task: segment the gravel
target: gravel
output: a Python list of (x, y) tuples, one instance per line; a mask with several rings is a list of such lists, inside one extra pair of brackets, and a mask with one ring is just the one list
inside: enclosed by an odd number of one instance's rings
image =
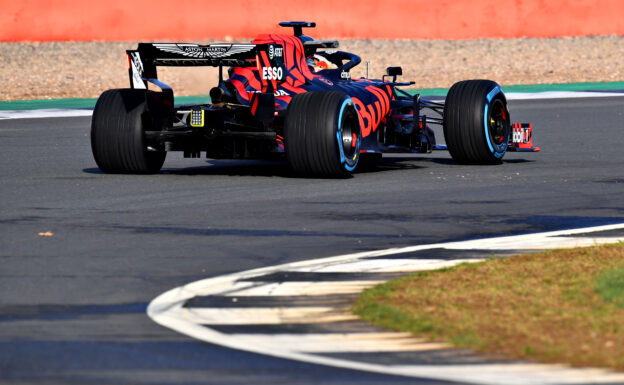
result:
[[(366, 61), (370, 61), (370, 76), (377, 78), (383, 74), (386, 66), (403, 66), (403, 81), (414, 80), (416, 88), (448, 88), (456, 81), (473, 78), (488, 78), (505, 85), (616, 81), (624, 81), (624, 36), (594, 36), (542, 39), (491, 39), (448, 41), (442, 40), (342, 40), (339, 49), (356, 53), (362, 57), (362, 64), (351, 71), (353, 77), (365, 76)], [(128, 87), (128, 80), (125, 50), (136, 48), (136, 42), (50, 42), (46, 43), (0, 43), (0, 80), (5, 86), (0, 95), (0, 100), (14, 100), (60, 98), (95, 98), (106, 89)], [(190, 95), (205, 94), (217, 82), (217, 69), (208, 67), (182, 68), (159, 67), (159, 78), (173, 87), (177, 95)], [(212, 41), (201, 41), (204, 45)]]

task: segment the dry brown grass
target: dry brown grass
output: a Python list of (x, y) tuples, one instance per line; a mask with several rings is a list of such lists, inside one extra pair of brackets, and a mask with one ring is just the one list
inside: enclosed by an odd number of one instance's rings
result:
[[(404, 75), (401, 79), (416, 81), (414, 88), (447, 88), (460, 79), (490, 78), (505, 86), (516, 84), (534, 84), (624, 81), (624, 36), (591, 36), (587, 37), (539, 39), (492, 39), (451, 41), (435, 40), (341, 40), (339, 49), (356, 53), (362, 57), (363, 62), (351, 72), (355, 78), (365, 75), (365, 62), (370, 60), (370, 77), (380, 77), (388, 66), (402, 65)], [(0, 81), (5, 87), (0, 93), (0, 100), (63, 98), (96, 98), (106, 89), (128, 87), (127, 66), (124, 50), (137, 48), (135, 42), (52, 42), (48, 43), (0, 43)], [(217, 83), (216, 68), (159, 68), (159, 78), (172, 86), (177, 95), (190, 95), (207, 94), (209, 89)], [(213, 41), (200, 41), (205, 44)], [(251, 39), (239, 39), (245, 42)]]
[[(484, 353), (505, 355), (511, 358), (527, 359), (553, 363), (565, 363), (575, 366), (595, 366), (624, 370), (624, 308), (614, 303), (605, 301), (595, 289), (596, 281), (606, 271), (624, 266), (624, 243), (618, 244), (515, 256), (511, 258), (461, 266), (443, 271), (418, 274), (373, 289), (365, 293), (355, 307), (355, 311), (366, 319), (390, 328), (408, 330), (433, 340), (450, 342), (460, 347), (470, 348)], [(624, 285), (620, 284), (614, 290), (624, 291)]]

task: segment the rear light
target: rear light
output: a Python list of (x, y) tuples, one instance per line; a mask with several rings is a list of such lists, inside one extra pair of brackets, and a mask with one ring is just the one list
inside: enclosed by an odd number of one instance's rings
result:
[(191, 127), (204, 127), (204, 110), (201, 108), (194, 108), (191, 110), (190, 119), (190, 123)]

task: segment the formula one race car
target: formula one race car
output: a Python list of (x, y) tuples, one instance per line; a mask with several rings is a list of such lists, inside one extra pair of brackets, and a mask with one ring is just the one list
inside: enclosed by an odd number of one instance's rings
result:
[[(105, 91), (98, 100), (92, 117), (91, 144), (96, 164), (105, 173), (154, 173), (161, 170), (167, 151), (183, 151), (185, 157), (199, 157), (203, 150), (208, 158), (261, 159), (283, 156), (298, 175), (324, 177), (345, 177), (355, 170), (362, 154), (393, 152), (426, 153), (439, 149), (447, 149), (455, 161), (462, 164), (499, 164), (506, 151), (539, 151), (532, 144), (530, 124), (511, 124), (505, 96), (498, 83), (487, 80), (470, 80), (458, 82), (450, 88), (445, 102), (424, 99), (399, 89), (415, 82), (397, 82), (402, 67), (389, 67), (382, 79), (351, 79), (350, 70), (362, 61), (356, 54), (335, 50), (339, 42), (315, 40), (303, 34), (303, 27), (316, 27), (314, 22), (282, 22), (281, 26), (294, 28), (294, 35), (270, 34), (259, 35), (251, 44), (233, 44), (139, 43), (138, 48), (127, 52), (131, 88)], [(209, 91), (210, 103), (175, 107), (173, 89), (158, 80), (156, 66), (215, 66), (219, 68), (219, 84)], [(447, 146), (436, 145), (432, 124), (442, 125)], [(161, 91), (148, 90), (149, 84), (157, 86)], [(223, 80), (223, 67), (227, 67), (228, 78)], [(426, 109), (437, 116), (421, 114)]]

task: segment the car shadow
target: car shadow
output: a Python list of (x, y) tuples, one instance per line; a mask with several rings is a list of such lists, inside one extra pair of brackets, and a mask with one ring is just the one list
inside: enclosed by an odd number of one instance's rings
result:
[(210, 159), (201, 166), (181, 168), (164, 168), (161, 173), (166, 174), (190, 176), (212, 175), (225, 176), (245, 176), (272, 177), (293, 178), (297, 177), (285, 161), (242, 160), (218, 160)]
[(418, 158), (411, 156), (398, 156), (394, 155), (390, 157), (386, 156), (381, 158), (375, 157), (365, 157), (361, 159), (355, 174), (377, 173), (381, 172), (403, 170), (414, 170), (423, 168), (423, 166), (415, 164), (415, 162), (420, 162), (426, 158)]
[[(173, 164), (172, 167), (164, 167), (159, 174), (165, 174), (187, 176), (245, 176), (268, 177), (295, 178), (306, 178), (296, 174), (290, 167), (286, 161), (240, 160), (219, 160), (212, 159), (205, 161), (204, 165), (190, 167), (176, 168)], [(423, 168), (413, 163), (422, 159), (410, 157), (391, 157), (393, 158), (371, 159), (362, 159), (357, 169), (354, 174), (378, 173), (388, 171), (415, 169)], [(99, 168), (86, 168), (82, 171), (91, 174), (104, 174)]]
[(98, 168), (86, 168), (82, 170), (84, 173), (93, 174), (105, 174)]
[[(303, 178), (293, 172), (286, 161), (244, 160), (221, 160), (209, 159), (202, 165), (181, 168), (171, 167), (166, 167), (161, 170), (160, 174), (166, 174), (186, 176), (246, 176), (292, 178)], [(448, 166), (461, 166), (452, 159), (447, 157), (434, 158), (430, 157), (420, 157), (412, 155), (400, 156), (394, 155), (380, 158), (363, 157), (354, 174), (364, 174), (403, 170), (414, 170), (427, 168), (430, 163)], [(535, 160), (517, 159), (510, 159), (503, 162), (515, 164), (536, 162)], [(98, 168), (85, 168), (82, 172), (90, 174), (105, 174)]]
[[(228, 176), (253, 176), (276, 177), (293, 178), (297, 177), (292, 171), (286, 162), (259, 161), (257, 160), (252, 161), (248, 160), (211, 160), (203, 162), (205, 164), (191, 167), (175, 167), (175, 164), (168, 168), (166, 162), (164, 167), (160, 170), (159, 174), (165, 174), (187, 176), (215, 175)], [(83, 172), (91, 174), (105, 174), (98, 168), (84, 168)]]
[[(458, 166), (463, 166), (458, 163), (451, 158), (424, 158), (422, 159), (434, 163), (443, 165)], [(504, 159), (502, 164), (507, 163), (513, 164), (532, 163), (536, 160), (520, 159)], [(493, 166), (499, 166), (494, 164)], [(481, 165), (484, 166), (489, 166), (487, 165)]]

